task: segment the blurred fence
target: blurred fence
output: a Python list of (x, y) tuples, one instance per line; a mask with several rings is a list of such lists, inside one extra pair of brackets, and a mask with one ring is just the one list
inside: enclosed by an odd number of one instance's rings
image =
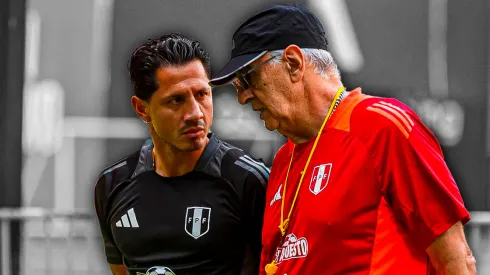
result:
[[(0, 269), (2, 275), (11, 275), (10, 260), (10, 225), (12, 221), (21, 221), (21, 242), (22, 252), (20, 256), (21, 260), (21, 275), (38, 274), (55, 275), (59, 274), (96, 275), (110, 274), (108, 266), (105, 262), (102, 250), (102, 240), (99, 233), (96, 219), (92, 213), (79, 211), (71, 212), (54, 211), (40, 208), (22, 208), (18, 209), (2, 208), (0, 212), (0, 232), (2, 265)], [(468, 241), (477, 259), (479, 274), (490, 275), (490, 212), (471, 212), (472, 220), (465, 228)]]
[(10, 225), (12, 221), (21, 221), (21, 245), (20, 266), (21, 274), (60, 275), (102, 275), (111, 274), (103, 255), (102, 242), (95, 215), (86, 211), (56, 211), (40, 208), (22, 208), (18, 209), (0, 208), (0, 239), (2, 263), (0, 270), (0, 275), (12, 275), (10, 264)]

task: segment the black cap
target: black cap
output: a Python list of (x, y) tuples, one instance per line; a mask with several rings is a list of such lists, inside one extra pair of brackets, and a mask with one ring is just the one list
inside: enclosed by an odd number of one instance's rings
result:
[(327, 50), (327, 42), (324, 29), (318, 18), (304, 6), (297, 4), (286, 4), (284, 5), (275, 5), (254, 15), (238, 27), (233, 36), (233, 46), (231, 54), (231, 59), (209, 83), (213, 86), (218, 86), (226, 84), (235, 77), (235, 73), (262, 56), (268, 51), (284, 49), (293, 43), (301, 48), (323, 49)]

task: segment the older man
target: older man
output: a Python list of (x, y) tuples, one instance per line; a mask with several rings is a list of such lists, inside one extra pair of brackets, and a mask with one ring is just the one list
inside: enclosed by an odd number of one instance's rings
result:
[(233, 36), (233, 48), (230, 61), (210, 83), (215, 86), (231, 83), (235, 86), (240, 104), (250, 103), (255, 111), (259, 111), (266, 128), (288, 137), (288, 141), (278, 152), (273, 163), (266, 196), (266, 209), (262, 236), (263, 246), (261, 261), (262, 274), (377, 274), (475, 274), (475, 260), (465, 239), (463, 225), (470, 219), (455, 182), (444, 160), (439, 143), (430, 131), (410, 108), (395, 99), (374, 97), (362, 93), (360, 88), (349, 92), (344, 89), (337, 67), (328, 50), (323, 27), (317, 18), (307, 9), (299, 5), (275, 5), (251, 17), (238, 28)]

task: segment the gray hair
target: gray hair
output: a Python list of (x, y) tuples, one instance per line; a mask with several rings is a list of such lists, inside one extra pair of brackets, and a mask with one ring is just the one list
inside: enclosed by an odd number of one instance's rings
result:
[[(300, 50), (306, 55), (309, 64), (314, 66), (315, 72), (323, 77), (335, 76), (340, 79), (340, 72), (337, 65), (334, 60), (332, 56), (328, 51), (320, 49), (305, 48)], [(271, 53), (279, 56), (271, 60), (271, 64), (279, 64), (282, 62), (281, 57), (284, 51), (285, 50), (276, 50)]]

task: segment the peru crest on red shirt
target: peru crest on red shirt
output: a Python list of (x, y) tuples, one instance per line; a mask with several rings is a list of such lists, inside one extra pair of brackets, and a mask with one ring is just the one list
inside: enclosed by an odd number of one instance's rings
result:
[(312, 175), (310, 181), (309, 189), (314, 195), (318, 195), (321, 191), (323, 191), (328, 184), (329, 179), (331, 170), (332, 168), (332, 163), (325, 163), (327, 164), (322, 164), (314, 167)]

